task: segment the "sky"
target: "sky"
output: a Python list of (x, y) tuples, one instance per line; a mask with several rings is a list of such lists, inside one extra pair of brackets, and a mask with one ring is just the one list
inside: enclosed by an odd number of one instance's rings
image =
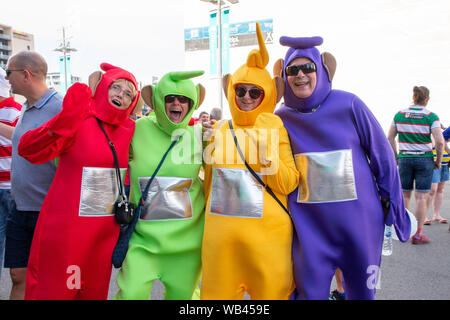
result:
[[(273, 64), (278, 58), (283, 58), (286, 51), (278, 42), (279, 36), (322, 36), (325, 43), (318, 50), (331, 52), (337, 60), (337, 69), (332, 88), (353, 92), (359, 96), (373, 112), (386, 132), (395, 113), (411, 104), (413, 85), (424, 85), (430, 89), (429, 109), (437, 113), (445, 126), (450, 126), (450, 83), (449, 79), (450, 69), (450, 0), (317, 0), (313, 1), (293, 0), (241, 0), (238, 4), (230, 6), (230, 23), (262, 19), (274, 19), (274, 44), (268, 46), (270, 60), (267, 68), (271, 73)], [(59, 72), (58, 53), (53, 51), (62, 38), (62, 27), (67, 26), (71, 45), (79, 50), (72, 55), (72, 74), (81, 76), (83, 82), (87, 82), (89, 74), (97, 70), (101, 62), (108, 62), (122, 67), (132, 72), (144, 85), (151, 83), (152, 76), (160, 77), (167, 72), (177, 70), (190, 70), (209, 67), (209, 61), (189, 62), (184, 51), (184, 28), (207, 26), (209, 22), (208, 14), (213, 5), (197, 0), (132, 0), (124, 1), (110, 0), (80, 1), (64, 0), (44, 0), (38, 1), (6, 0), (7, 4), (2, 6), (0, 22), (18, 30), (35, 34), (35, 49), (47, 59), (50, 72)], [(206, 75), (198, 80), (206, 83), (207, 96), (217, 95), (216, 88), (209, 87), (211, 77)], [(254, 48), (248, 47), (248, 51), (242, 54), (231, 67), (232, 72), (245, 62), (247, 53)]]

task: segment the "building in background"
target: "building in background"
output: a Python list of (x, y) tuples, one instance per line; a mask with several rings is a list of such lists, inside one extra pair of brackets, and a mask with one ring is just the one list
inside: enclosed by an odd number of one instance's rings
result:
[(34, 51), (34, 36), (28, 33), (12, 29), (11, 26), (4, 25), (0, 23), (0, 65), (4, 70), (6, 67), (7, 61), (9, 57), (21, 51)]
[[(61, 73), (59, 72), (50, 72), (52, 73), (47, 73), (46, 83), (49, 88), (53, 88), (61, 94), (65, 94), (65, 88), (63, 88), (64, 84), (64, 79), (61, 79)], [(70, 83), (72, 84), (77, 82), (81, 82), (81, 78), (77, 76), (71, 75), (71, 79)]]

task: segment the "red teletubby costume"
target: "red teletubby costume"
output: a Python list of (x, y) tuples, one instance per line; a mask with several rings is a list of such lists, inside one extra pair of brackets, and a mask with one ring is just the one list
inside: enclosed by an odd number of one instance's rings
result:
[(19, 144), (19, 154), (33, 163), (43, 163), (59, 157), (58, 167), (52, 184), (42, 206), (35, 231), (28, 264), (25, 299), (106, 299), (111, 275), (111, 256), (118, 237), (120, 228), (112, 213), (112, 206), (118, 195), (114, 159), (107, 140), (96, 119), (100, 119), (109, 138), (114, 144), (123, 178), (128, 165), (129, 145), (135, 129), (134, 121), (129, 118), (139, 99), (139, 91), (127, 109), (119, 109), (109, 102), (108, 91), (111, 84), (118, 79), (124, 79), (130, 81), (138, 91), (135, 77), (130, 73), (117, 67), (104, 63), (100, 66), (106, 73), (94, 72), (89, 79), (90, 89), (86, 84), (76, 83), (70, 87), (63, 101), (63, 108), (61, 112), (42, 126), (28, 132), (23, 136)]

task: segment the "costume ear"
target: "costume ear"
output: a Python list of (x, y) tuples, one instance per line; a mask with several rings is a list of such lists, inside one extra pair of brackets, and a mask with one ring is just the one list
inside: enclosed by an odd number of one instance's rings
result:
[(332, 81), (336, 70), (336, 64), (337, 66), (336, 60), (332, 54), (328, 52), (323, 52), (322, 55), (323, 63), (328, 73), (328, 75), (330, 82)]
[(275, 63), (273, 67), (273, 73), (274, 77), (282, 77), (283, 71), (284, 60), (282, 59), (278, 59)]
[(139, 97), (136, 105), (132, 113), (133, 114), (137, 114), (141, 112), (144, 104), (144, 99), (143, 101), (142, 95), (139, 95)]
[(153, 87), (150, 85), (146, 85), (148, 86), (143, 87), (141, 91), (141, 96), (144, 101), (150, 108), (154, 109), (153, 102), (153, 93), (154, 95)]
[(206, 89), (200, 84), (198, 84), (199, 94), (199, 100), (197, 108), (204, 102), (205, 97), (206, 93)]
[(92, 92), (92, 96), (94, 96), (96, 88), (102, 77), (102, 72), (100, 71), (96, 71), (90, 75), (88, 80), (89, 86)]
[(280, 101), (284, 94), (285, 88), (284, 80), (281, 77), (277, 76), (276, 75), (274, 79), (277, 93), (276, 101), (277, 103)]
[(227, 99), (228, 97), (228, 92), (229, 80), (231, 76), (230, 74), (227, 74), (223, 76), (222, 81), (222, 85), (224, 93)]

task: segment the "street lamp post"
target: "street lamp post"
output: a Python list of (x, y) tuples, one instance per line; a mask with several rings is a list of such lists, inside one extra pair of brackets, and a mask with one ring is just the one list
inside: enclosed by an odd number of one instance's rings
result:
[(54, 51), (58, 51), (63, 53), (64, 63), (64, 67), (65, 87), (65, 91), (66, 93), (68, 88), (67, 85), (68, 81), (67, 76), (67, 54), (71, 54), (69, 53), (78, 51), (74, 48), (72, 48), (71, 49), (70, 44), (69, 40), (66, 44), (66, 39), (65, 30), (64, 26), (62, 30), (63, 32), (63, 41), (60, 46), (59, 48), (54, 49)]
[[(218, 62), (218, 70), (219, 92), (219, 102), (220, 108), (223, 112), (223, 107), (222, 84), (222, 31), (222, 6), (225, 2), (222, 0), (201, 0), (201, 1), (210, 3), (216, 5), (217, 5), (218, 9), (218, 44), (218, 53), (219, 51), (218, 57), (219, 61)], [(239, 0), (226, 0), (231, 4), (235, 4), (239, 2)]]

